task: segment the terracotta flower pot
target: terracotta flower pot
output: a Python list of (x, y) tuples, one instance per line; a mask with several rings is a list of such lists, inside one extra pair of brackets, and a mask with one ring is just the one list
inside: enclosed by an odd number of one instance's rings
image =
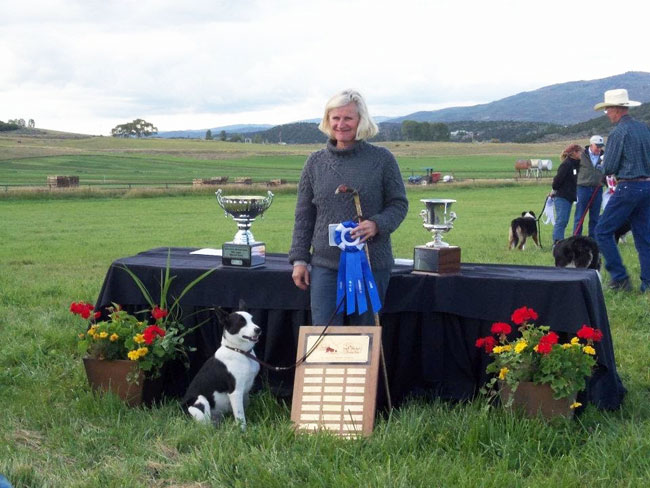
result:
[[(550, 386), (546, 384), (537, 384), (530, 382), (521, 382), (517, 388), (513, 395), (513, 400), (511, 408), (517, 409), (523, 411), (527, 417), (536, 417), (538, 414), (547, 419), (559, 416), (569, 418), (573, 417), (574, 410), (569, 407), (575, 402), (575, 394), (571, 397), (559, 399), (553, 398), (553, 392)], [(499, 392), (501, 403), (505, 406), (511, 397), (511, 389), (505, 382), (501, 382)]]
[[(93, 390), (97, 392), (111, 392), (116, 394), (128, 405), (133, 407), (142, 404), (143, 400), (143, 392), (145, 381), (144, 374), (137, 369), (137, 364), (129, 360), (104, 360), (87, 357), (83, 357), (83, 361), (89, 383)], [(127, 380), (127, 375), (132, 372), (137, 372), (137, 383), (129, 383)]]

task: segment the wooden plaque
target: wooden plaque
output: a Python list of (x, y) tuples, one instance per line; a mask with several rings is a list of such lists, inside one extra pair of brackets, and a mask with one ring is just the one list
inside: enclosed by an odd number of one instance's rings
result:
[(374, 426), (381, 341), (381, 327), (373, 326), (330, 326), (322, 337), (323, 326), (302, 326), (300, 329), (297, 356), (297, 361), (311, 351), (307, 359), (296, 368), (293, 392), (291, 418), (297, 430), (309, 432), (327, 430), (343, 437), (353, 437), (371, 434)]

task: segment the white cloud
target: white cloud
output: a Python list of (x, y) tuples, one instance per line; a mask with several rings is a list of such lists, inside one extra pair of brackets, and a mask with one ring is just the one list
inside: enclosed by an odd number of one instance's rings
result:
[[(342, 88), (357, 87), (368, 99), (373, 114), (394, 116), (451, 106), (483, 103), (550, 84), (609, 76), (631, 70), (650, 71), (650, 59), (646, 54), (645, 23), (650, 9), (645, 3), (623, 0), (614, 4), (600, 0), (528, 2), (503, 0), (485, 1), (354, 0), (304, 1), (293, 0), (205, 1), (95, 1), (37, 0), (19, 3), (0, 0), (0, 120), (32, 117), (41, 128), (108, 134), (113, 126), (141, 116), (163, 130), (211, 127), (234, 123), (281, 123), (320, 116), (326, 98)], [(604, 13), (615, 10), (625, 15), (625, 23), (603, 23)]]

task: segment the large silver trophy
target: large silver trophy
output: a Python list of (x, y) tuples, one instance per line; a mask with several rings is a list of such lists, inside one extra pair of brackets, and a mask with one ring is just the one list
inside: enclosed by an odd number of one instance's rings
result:
[(224, 209), (226, 216), (230, 215), (237, 224), (238, 230), (234, 237), (233, 241), (227, 242), (222, 245), (222, 265), (228, 266), (254, 268), (264, 264), (266, 252), (264, 242), (256, 241), (250, 229), (253, 221), (270, 207), (274, 196), (269, 190), (266, 197), (260, 196), (239, 195), (235, 196), (223, 196), (221, 188), (215, 193), (218, 204)]
[(422, 246), (415, 246), (414, 251), (414, 270), (419, 272), (436, 273), (458, 272), (460, 268), (460, 246), (451, 246), (442, 240), (442, 235), (450, 231), (453, 227), (453, 223), (456, 219), (456, 213), (450, 210), (452, 205), (457, 200), (447, 199), (421, 199), (427, 208), (420, 211), (420, 215), (423, 220), (423, 227), (433, 233), (433, 240)]

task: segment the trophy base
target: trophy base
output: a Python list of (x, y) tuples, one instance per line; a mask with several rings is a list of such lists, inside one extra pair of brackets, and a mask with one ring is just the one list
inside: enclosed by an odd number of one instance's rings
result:
[(461, 248), (457, 246), (452, 246), (436, 248), (424, 246), (416, 246), (414, 249), (414, 263), (413, 265), (415, 273), (422, 273), (441, 274), (456, 273), (460, 271), (460, 264)]
[(261, 242), (256, 242), (252, 244), (239, 244), (232, 242), (227, 242), (222, 245), (222, 266), (245, 268), (256, 268), (264, 265), (266, 252), (265, 247), (265, 243)]

